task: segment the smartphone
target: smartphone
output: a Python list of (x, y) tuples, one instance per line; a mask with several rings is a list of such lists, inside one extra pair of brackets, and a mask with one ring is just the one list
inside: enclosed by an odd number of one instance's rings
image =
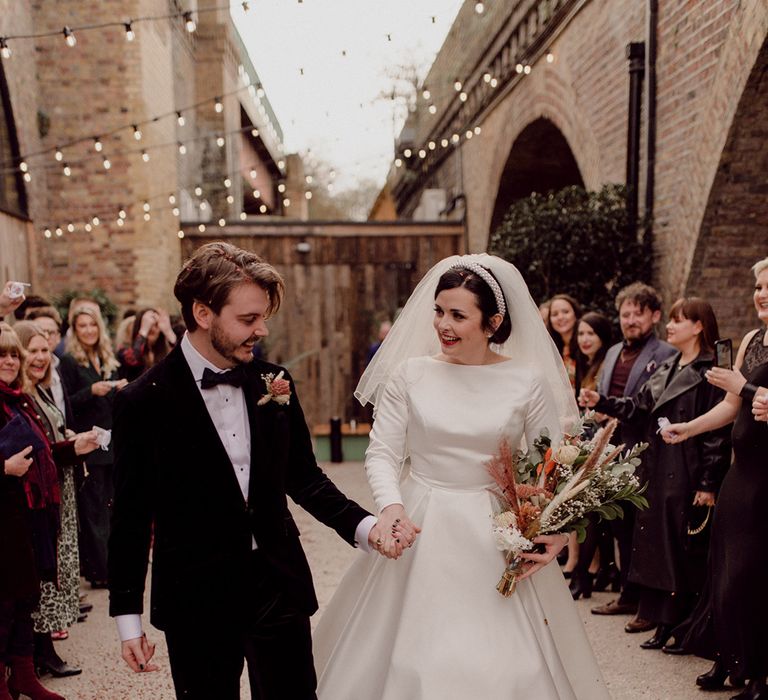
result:
[(732, 347), (732, 343), (731, 339), (720, 339), (715, 342), (715, 362), (717, 367), (730, 370), (733, 366)]

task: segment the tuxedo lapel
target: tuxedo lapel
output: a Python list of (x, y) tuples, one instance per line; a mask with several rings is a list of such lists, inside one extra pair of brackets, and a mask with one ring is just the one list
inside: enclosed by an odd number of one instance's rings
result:
[(179, 425), (184, 432), (184, 439), (195, 461), (203, 460), (212, 462), (206, 468), (214, 467), (221, 470), (223, 478), (230, 484), (234, 496), (242, 502), (242, 495), (232, 463), (213, 422), (190, 369), (178, 345), (168, 357), (168, 376), (169, 401)]
[(251, 436), (251, 467), (249, 485), (248, 502), (252, 503), (257, 490), (265, 485), (264, 481), (272, 481), (274, 466), (272, 440), (266, 438), (267, 434), (274, 439), (271, 413), (269, 404), (259, 406), (258, 402), (266, 391), (266, 386), (255, 360), (246, 367), (246, 381), (243, 388), (248, 414)]

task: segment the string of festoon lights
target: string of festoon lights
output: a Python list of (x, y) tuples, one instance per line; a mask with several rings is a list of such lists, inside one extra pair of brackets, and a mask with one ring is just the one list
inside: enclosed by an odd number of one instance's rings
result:
[[(126, 224), (130, 211), (140, 206), (143, 221), (149, 222), (154, 214), (164, 211), (169, 211), (179, 220), (181, 216), (180, 196), (166, 191), (157, 194), (141, 197), (129, 203), (113, 204), (90, 208), (87, 214), (79, 212), (66, 218), (66, 223), (50, 224), (41, 228), (44, 237), (49, 239), (82, 230), (89, 233), (106, 222), (111, 221), (121, 228)], [(219, 176), (205, 180), (199, 180), (180, 186), (179, 190), (185, 192), (189, 197), (193, 193), (197, 200), (193, 205), (203, 214), (211, 210), (211, 205), (206, 196), (222, 194), (227, 191), (226, 200), (227, 204), (234, 204), (236, 198), (232, 193), (234, 178), (245, 175), (246, 169), (252, 181), (257, 177), (256, 164), (226, 173), (223, 178)], [(259, 214), (264, 215), (270, 213), (259, 189), (245, 188), (244, 197), (253, 197), (254, 205), (259, 204)], [(281, 205), (285, 208), (291, 207), (291, 202), (286, 193), (287, 187), (284, 181), (279, 181), (276, 187), (278, 196), (282, 197)], [(313, 199), (312, 185), (317, 186), (317, 180), (311, 175), (306, 175), (305, 182), (308, 187), (302, 194), (308, 200)], [(198, 229), (203, 233), (211, 222), (198, 222)], [(167, 199), (168, 204), (163, 207), (156, 207), (151, 203)], [(221, 228), (229, 222), (221, 216), (216, 222)], [(244, 211), (239, 214), (239, 221), (245, 221), (249, 215)], [(180, 238), (184, 238), (183, 232), (180, 227), (177, 233)], [(335, 178), (335, 171), (331, 171), (331, 179)]]

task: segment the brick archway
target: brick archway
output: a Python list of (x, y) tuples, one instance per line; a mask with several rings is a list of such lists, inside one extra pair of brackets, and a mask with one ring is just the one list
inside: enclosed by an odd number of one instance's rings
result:
[(547, 119), (541, 117), (525, 127), (514, 143), (501, 176), (490, 226), (491, 233), (497, 228), (511, 204), (535, 192), (542, 193), (559, 190), (570, 185), (583, 186), (583, 179), (568, 142), (554, 124)]
[(764, 39), (736, 107), (708, 196), (687, 278), (686, 293), (717, 300), (716, 308), (723, 336), (738, 338), (756, 323), (750, 301), (753, 279), (749, 269), (758, 260), (768, 256), (768, 138), (768, 39)]
[(492, 139), (479, 138), (466, 142), (462, 147), (464, 190), (467, 196), (467, 222), (470, 250), (485, 250), (495, 211), (497, 196), (515, 145), (529, 126), (546, 121), (554, 133), (558, 133), (567, 145), (584, 186), (598, 189), (606, 179), (611, 180), (611, 173), (604, 172), (597, 141), (586, 115), (580, 110), (568, 62), (552, 65), (539, 65), (527, 79), (524, 90), (514, 90), (489, 114), (482, 128), (493, 135)]

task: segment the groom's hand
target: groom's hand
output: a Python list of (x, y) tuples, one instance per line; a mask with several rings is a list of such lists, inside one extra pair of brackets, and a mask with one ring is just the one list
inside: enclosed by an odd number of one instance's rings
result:
[(147, 672), (156, 671), (160, 668), (156, 665), (149, 662), (155, 653), (155, 645), (149, 643), (145, 634), (141, 637), (128, 640), (122, 642), (122, 657), (134, 672)]

